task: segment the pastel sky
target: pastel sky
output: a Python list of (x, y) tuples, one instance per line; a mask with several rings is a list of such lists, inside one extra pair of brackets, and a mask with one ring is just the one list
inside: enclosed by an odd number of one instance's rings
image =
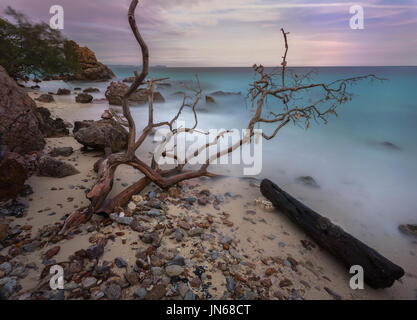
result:
[[(141, 31), (150, 48), (151, 65), (184, 66), (251, 66), (256, 63), (272, 66), (279, 65), (283, 50), (283, 41), (280, 31), (281, 27), (290, 32), (288, 60), (290, 66), (330, 66), (341, 65), (350, 66), (373, 65), (417, 65), (417, 0), (371, 0), (354, 2), (330, 0), (140, 0), (136, 16)], [(140, 52), (131, 32), (126, 17), (130, 0), (0, 0), (0, 10), (2, 14), (8, 5), (27, 14), (32, 20), (50, 22), (49, 7), (58, 4), (64, 8), (65, 35), (82, 45), (90, 47), (101, 61), (108, 64), (138, 64)], [(352, 30), (349, 26), (350, 15), (349, 8), (353, 5), (361, 5), (364, 9), (364, 30)]]

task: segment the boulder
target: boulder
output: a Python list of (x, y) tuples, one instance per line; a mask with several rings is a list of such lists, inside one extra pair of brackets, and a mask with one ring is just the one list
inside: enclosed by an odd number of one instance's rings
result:
[(108, 147), (110, 148), (113, 153), (123, 150), (127, 145), (128, 133), (124, 127), (112, 119), (103, 119), (98, 121), (93, 121), (89, 120), (80, 122), (80, 121), (75, 122), (73, 132), (75, 139), (81, 144), (94, 149), (103, 150)]
[(76, 96), (75, 101), (78, 103), (91, 103), (94, 97), (87, 93), (80, 93)]
[[(122, 104), (124, 94), (126, 93), (129, 87), (125, 84), (119, 81), (117, 82), (111, 82), (107, 89), (105, 93), (106, 98), (108, 99), (109, 103), (113, 105), (117, 105), (121, 106)], [(144, 104), (148, 103), (148, 93), (147, 89), (139, 89), (130, 96), (129, 100), (129, 104)], [(160, 92), (154, 91), (153, 102), (166, 102)]]
[(0, 66), (0, 134), (2, 137), (2, 141), (0, 144), (7, 145), (9, 151), (21, 154), (42, 150), (45, 145), (45, 141), (42, 133), (39, 127), (39, 120), (36, 113), (36, 104), (29, 96), (7, 73), (4, 68)]
[(41, 95), (37, 98), (34, 99), (37, 101), (46, 103), (50, 103), (55, 101), (52, 95), (50, 94), (43, 94)]
[(84, 80), (105, 81), (110, 79), (115, 76), (113, 72), (106, 66), (102, 63), (98, 61), (93, 51), (86, 47), (80, 47), (76, 42), (72, 41), (67, 41), (65, 45), (67, 48), (71, 48), (73, 50), (67, 50), (67, 52), (74, 52), (80, 66), (80, 71), (74, 75), (68, 78), (68, 80)]
[(101, 91), (97, 88), (94, 88), (90, 87), (83, 90), (84, 93), (96, 93)]
[(69, 132), (63, 119), (59, 118), (53, 119), (50, 112), (47, 108), (42, 107), (38, 107), (35, 111), (36, 111), (39, 121), (38, 125), (41, 131), (45, 137), (57, 137), (68, 136)]
[(5, 152), (0, 159), (0, 201), (3, 201), (11, 199), (15, 199), (19, 194), (23, 187), (25, 182), (28, 177), (28, 170), (26, 166), (25, 161), (22, 156), (16, 153), (10, 152)]
[(71, 91), (69, 89), (63, 88), (59, 88), (57, 91), (57, 95), (67, 95), (71, 94)]
[(77, 174), (80, 172), (71, 165), (59, 160), (53, 158), (48, 155), (41, 155), (38, 160), (38, 175), (43, 176), (52, 177), (56, 177), (60, 178)]

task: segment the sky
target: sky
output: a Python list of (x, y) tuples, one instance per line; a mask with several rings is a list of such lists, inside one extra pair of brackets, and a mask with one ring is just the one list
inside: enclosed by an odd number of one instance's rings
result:
[[(149, 47), (151, 65), (165, 65), (171, 67), (251, 66), (255, 63), (267, 66), (275, 66), (280, 64), (284, 48), (280, 28), (284, 28), (288, 33), (289, 52), (287, 58), (288, 66), (348, 66), (417, 65), (417, 0), (371, 0), (355, 2), (331, 0), (146, 0), (139, 0), (136, 16), (139, 28)], [(83, 46), (87, 46), (95, 52), (99, 60), (107, 64), (137, 65), (140, 61), (140, 51), (127, 22), (127, 11), (131, 0), (0, 0), (1, 16), (8, 5), (24, 13), (32, 20), (49, 22), (51, 15), (48, 11), (52, 5), (61, 5), (64, 10), (64, 35)], [(351, 29), (349, 22), (353, 15), (349, 10), (352, 5), (362, 5), (364, 12), (364, 29)]]

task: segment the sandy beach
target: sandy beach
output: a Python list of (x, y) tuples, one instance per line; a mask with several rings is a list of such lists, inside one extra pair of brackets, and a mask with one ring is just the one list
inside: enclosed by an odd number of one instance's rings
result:
[[(151, 184), (141, 193), (142, 199), (130, 202), (128, 209), (123, 209), (125, 217), (134, 217), (140, 221), (140, 228), (133, 230), (130, 226), (117, 223), (104, 216), (96, 216), (66, 238), (56, 243), (43, 241), (33, 252), (26, 252), (18, 255), (10, 261), (14, 269), (18, 266), (25, 266), (25, 272), (15, 277), (23, 288), (12, 298), (17, 299), (29, 298), (27, 294), (36, 286), (45, 267), (54, 263), (67, 263), (75, 252), (96, 245), (105, 238), (104, 252), (98, 259), (96, 265), (84, 264), (77, 279), (65, 284), (65, 290), (60, 294), (70, 299), (109, 299), (108, 286), (109, 278), (122, 289), (118, 298), (125, 299), (289, 299), (414, 299), (416, 294), (417, 276), (405, 266), (406, 275), (389, 289), (374, 290), (365, 285), (365, 290), (352, 290), (349, 285), (350, 276), (347, 270), (334, 258), (321, 249), (296, 226), (277, 210), (265, 208), (262, 204), (263, 198), (259, 189), (259, 180), (232, 177), (218, 179), (202, 178), (186, 181), (176, 188), (176, 194), (171, 194)], [(82, 146), (71, 135), (60, 138), (48, 138), (44, 153), (56, 147), (73, 147), (74, 153), (68, 157), (57, 158), (75, 166), (80, 173), (66, 178), (41, 177), (34, 174), (25, 182), (32, 187), (33, 193), (26, 198), (29, 206), (24, 218), (8, 218), (11, 229), (20, 227), (28, 240), (39, 236), (39, 231), (56, 224), (61, 224), (68, 214), (79, 208), (87, 206), (86, 192), (94, 183), (96, 175), (92, 167), (103, 153), (95, 151), (83, 151)], [(57, 102), (36, 104), (48, 108), (54, 117), (59, 117), (71, 123), (78, 120), (90, 119), (97, 120), (108, 104), (76, 104), (72, 93), (68, 96), (54, 96)], [(129, 167), (121, 166), (117, 172), (112, 194), (116, 194), (142, 177), (140, 173)], [(158, 215), (153, 216), (140, 211), (142, 201), (156, 199), (164, 204)], [(180, 279), (173, 282), (167, 275), (167, 262), (180, 258), (181, 270), (169, 270)], [(111, 274), (107, 279), (94, 275), (96, 266), (108, 266)], [(161, 244), (153, 255), (146, 255), (156, 235)], [(58, 245), (58, 252), (46, 262), (45, 253)], [(38, 295), (39, 299), (48, 298), (58, 293), (50, 291)], [(10, 247), (0, 250), (0, 255), (6, 255)], [(205, 196), (207, 203), (200, 203), (201, 194)], [(40, 93), (29, 92), (32, 99)], [(150, 155), (142, 154), (141, 157), (150, 159)], [(145, 148), (152, 151), (150, 142)]]

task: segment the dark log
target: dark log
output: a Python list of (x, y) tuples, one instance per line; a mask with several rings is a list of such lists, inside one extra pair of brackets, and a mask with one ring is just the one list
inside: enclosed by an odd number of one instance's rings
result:
[(281, 189), (275, 184), (268, 179), (264, 179), (261, 184), (260, 188), (263, 195), (272, 202), (275, 208), (282, 212), (296, 224), (302, 228), (305, 233), (316, 241), (318, 245), (325, 249), (338, 259), (349, 269), (354, 265), (361, 265), (364, 271), (364, 281), (374, 289), (390, 287), (393, 283), (404, 275), (404, 270), (362, 242), (346, 232), (338, 226), (332, 223), (329, 219), (322, 216), (306, 206)]

